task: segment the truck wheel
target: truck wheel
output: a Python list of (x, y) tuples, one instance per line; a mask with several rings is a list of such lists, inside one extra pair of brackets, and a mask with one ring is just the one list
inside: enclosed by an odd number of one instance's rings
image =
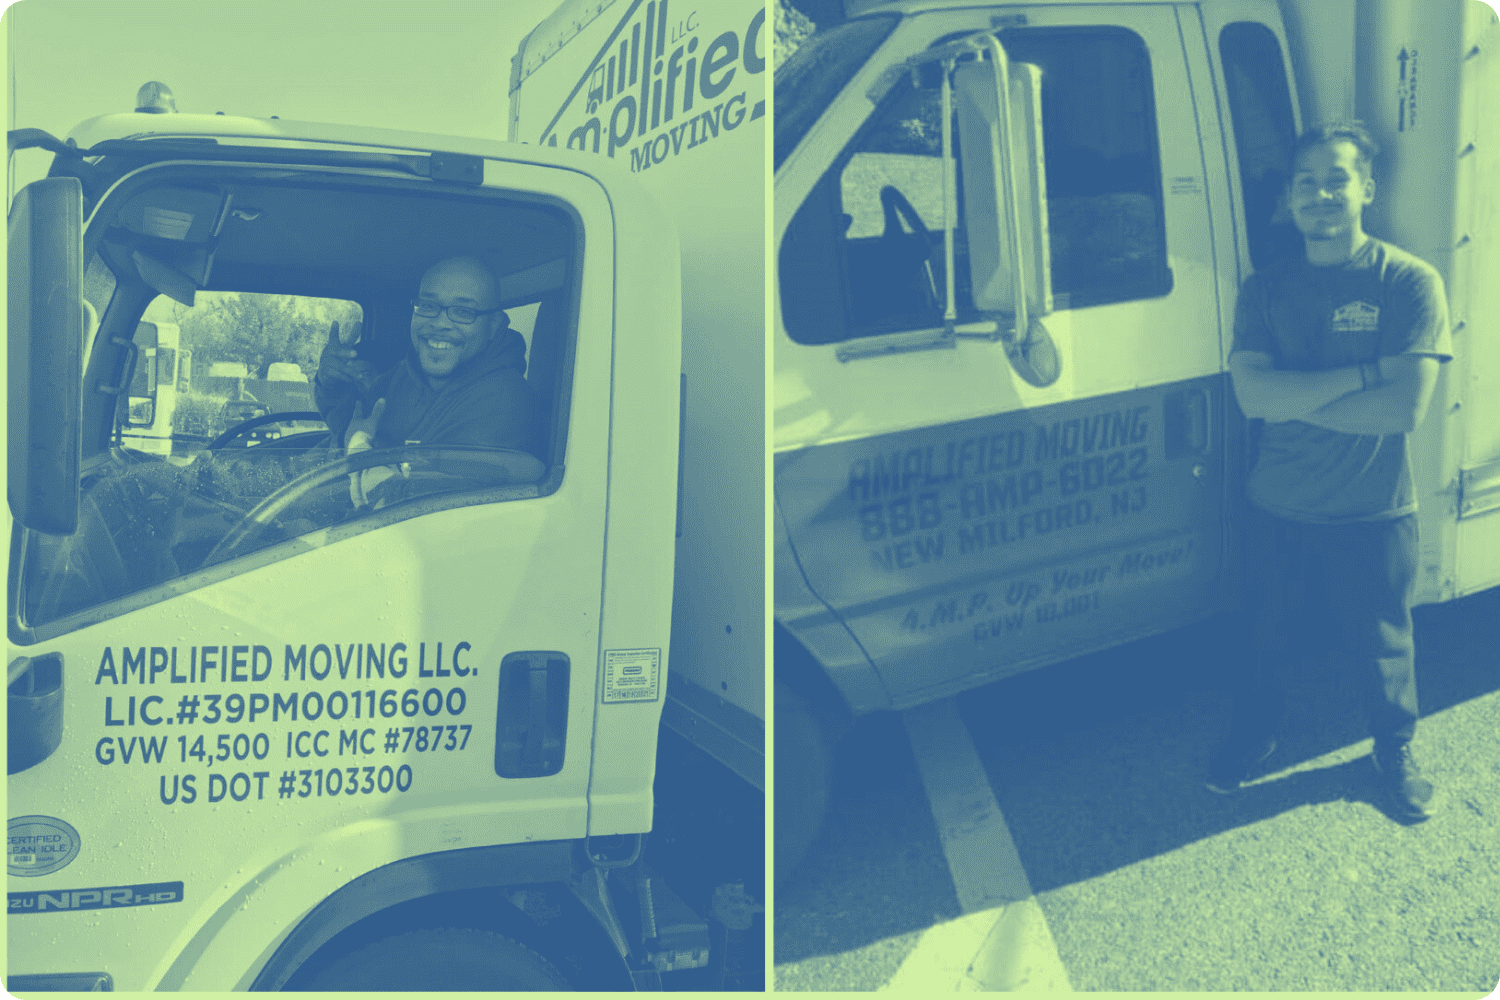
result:
[(569, 990), (567, 982), (548, 961), (529, 948), (493, 932), (468, 928), (442, 928), (410, 931), (390, 936), (350, 953), (315, 975), (304, 989), (316, 991), (396, 991), (416, 993), (439, 991), (530, 991)]
[(784, 684), (777, 681), (775, 688), (775, 878), (779, 885), (799, 867), (822, 825), (826, 813), (832, 774), (831, 752), (823, 727), (808, 703)]

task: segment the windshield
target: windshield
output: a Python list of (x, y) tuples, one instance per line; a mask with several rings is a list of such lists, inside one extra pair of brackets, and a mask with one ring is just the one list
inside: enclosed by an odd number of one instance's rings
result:
[(801, 44), (787, 62), (777, 68), (775, 76), (775, 128), (774, 165), (777, 170), (842, 89), (894, 29), (899, 19), (892, 14), (845, 23), (814, 34)]

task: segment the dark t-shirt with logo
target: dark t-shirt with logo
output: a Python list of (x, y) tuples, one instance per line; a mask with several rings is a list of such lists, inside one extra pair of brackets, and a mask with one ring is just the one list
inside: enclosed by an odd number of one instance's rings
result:
[[(1278, 370), (1313, 371), (1332, 369), (1401, 354), (1427, 355), (1446, 363), (1453, 356), (1442, 277), (1428, 263), (1373, 237), (1347, 263), (1316, 267), (1300, 257), (1284, 260), (1248, 278), (1238, 296), (1233, 349), (1271, 354)], [(1260, 435), (1257, 458), (1246, 487), (1250, 501), (1265, 510), (1283, 518), (1312, 523), (1333, 523), (1390, 519), (1412, 513), (1417, 509), (1407, 434), (1360, 435), (1338, 432), (1301, 421), (1266, 422)]]

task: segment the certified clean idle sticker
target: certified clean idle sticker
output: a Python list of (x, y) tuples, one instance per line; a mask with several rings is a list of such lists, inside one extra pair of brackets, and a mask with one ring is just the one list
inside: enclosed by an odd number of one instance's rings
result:
[(603, 701), (607, 703), (655, 701), (659, 698), (660, 648), (643, 649), (606, 650), (604, 654), (604, 684)]
[(27, 877), (47, 875), (65, 867), (79, 855), (80, 841), (76, 830), (69, 824), (57, 818), (36, 815), (13, 818), (8, 821), (8, 870), (10, 875)]

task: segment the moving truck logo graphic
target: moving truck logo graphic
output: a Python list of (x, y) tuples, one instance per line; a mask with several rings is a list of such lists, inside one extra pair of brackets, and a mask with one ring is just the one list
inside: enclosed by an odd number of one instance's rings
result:
[(746, 121), (761, 119), (766, 111), (761, 76), (765, 71), (764, 9), (757, 10), (745, 25), (732, 25), (713, 20), (726, 14), (688, 6), (688, 0), (633, 0), (541, 134), (540, 143), (557, 147), (559, 134), (565, 137), (565, 147), (616, 157), (618, 151), (628, 151), (631, 171), (637, 172), (737, 130)]
[(1355, 301), (1342, 306), (1334, 312), (1332, 319), (1334, 332), (1357, 332), (1378, 330), (1380, 307), (1365, 301)]

